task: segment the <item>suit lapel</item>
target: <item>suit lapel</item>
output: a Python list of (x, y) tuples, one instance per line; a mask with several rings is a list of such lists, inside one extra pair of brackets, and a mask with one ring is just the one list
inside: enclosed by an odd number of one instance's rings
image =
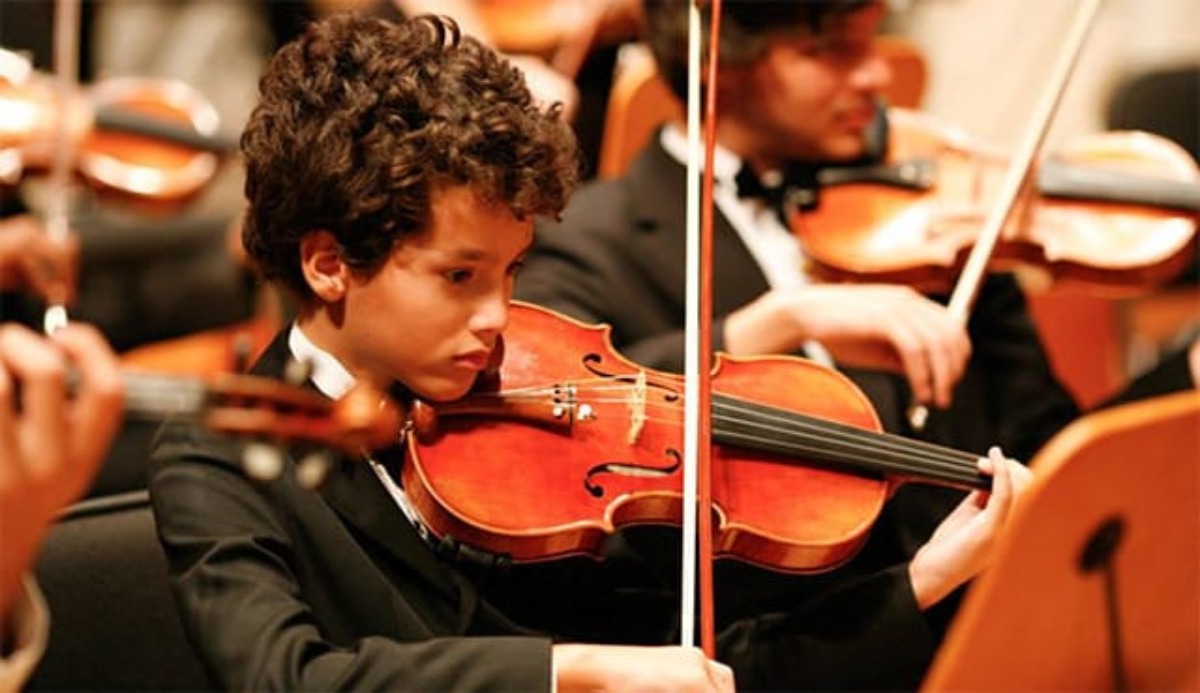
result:
[[(636, 250), (630, 255), (646, 265), (644, 275), (658, 278), (660, 292), (668, 301), (684, 306), (686, 282), (686, 249), (685, 206), (679, 202), (685, 195), (686, 169), (657, 144), (646, 148), (634, 163), (625, 181), (636, 231), (632, 239)], [(730, 224), (718, 210), (713, 231), (714, 312), (718, 315), (726, 314), (752, 301), (769, 288), (764, 275)]]
[(408, 520), (365, 460), (349, 460), (322, 486), (321, 495), (329, 506), (360, 533), (368, 537), (392, 559), (391, 563), (415, 574), (446, 596), (456, 601), (461, 597), (457, 581), (450, 571), (438, 562), (432, 550)]
[[(414, 573), (443, 594), (455, 600), (460, 597), (455, 580), (437, 560), (429, 547), (404, 515), (365, 460), (348, 459), (333, 468), (320, 493), (326, 503), (345, 521), (387, 553), (392, 563)], [(252, 371), (256, 375), (281, 378), (291, 354), (288, 345), (288, 329), (284, 329), (275, 338), (262, 355)], [(305, 386), (316, 389), (309, 381)]]

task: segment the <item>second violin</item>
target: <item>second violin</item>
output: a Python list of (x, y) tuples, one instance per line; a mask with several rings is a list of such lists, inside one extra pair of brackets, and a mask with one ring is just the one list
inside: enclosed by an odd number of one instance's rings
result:
[[(1085, 137), (1041, 162), (1002, 237), (993, 260), (1002, 265), (1020, 264), (1042, 268), (1054, 279), (1115, 293), (1163, 283), (1180, 272), (1193, 257), (1196, 218), (1200, 210), (1200, 173), (1187, 151), (1164, 138), (1144, 132), (1112, 132)], [(888, 114), (888, 153), (878, 167), (832, 168), (821, 173), (820, 205), (814, 212), (794, 210), (790, 222), (817, 274), (832, 281), (852, 280), (909, 284), (931, 292), (946, 292), (957, 276), (1004, 173), (1004, 157), (976, 146), (959, 132), (910, 111), (891, 109)]]
[(80, 177), (102, 192), (139, 202), (171, 204), (187, 201), (204, 188), (217, 171), (222, 156), (236, 150), (236, 141), (221, 135), (217, 110), (198, 92), (182, 82), (155, 79), (119, 78), (105, 80), (70, 95), (65, 112), (61, 113), (52, 79), (33, 72), (21, 57), (0, 50), (0, 161), (0, 180), (13, 185), (26, 173), (44, 171), (49, 165), (59, 118), (69, 118), (68, 134), (75, 139), (75, 169)]

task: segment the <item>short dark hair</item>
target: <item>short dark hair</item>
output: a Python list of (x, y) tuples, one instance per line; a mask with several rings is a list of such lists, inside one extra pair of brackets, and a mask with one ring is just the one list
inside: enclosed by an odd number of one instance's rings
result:
[[(725, 0), (722, 5), (721, 30), (719, 53), (720, 64), (728, 66), (749, 65), (760, 58), (773, 38), (805, 32), (819, 35), (832, 19), (853, 12), (870, 4), (874, 0)], [(649, 42), (659, 68), (674, 93), (683, 100), (687, 95), (688, 9), (692, 0), (645, 0), (644, 7)], [(702, 44), (707, 48), (711, 14), (708, 4), (702, 14), (702, 25), (705, 36)]]
[(245, 191), (249, 204), (243, 228), (243, 245), (264, 277), (279, 281), (307, 302), (313, 295), (300, 270), (299, 246), (304, 234), (321, 228), (335, 235), (344, 258), (354, 269), (369, 273), (379, 269), (399, 238), (428, 228), (432, 191), (442, 186), (468, 185), (487, 202), (504, 205), (518, 218), (559, 215), (578, 179), (579, 164), (574, 136), (562, 117), (560, 104), (544, 109), (535, 104), (518, 69), (472, 38), (462, 36), (453, 20), (426, 15), (399, 23), (347, 13), (316, 22), (272, 57), (260, 82), (260, 99), (240, 140), (246, 167)]

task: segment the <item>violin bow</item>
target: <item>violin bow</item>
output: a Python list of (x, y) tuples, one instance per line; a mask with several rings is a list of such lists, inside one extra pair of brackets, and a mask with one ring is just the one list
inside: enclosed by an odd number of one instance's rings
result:
[[(56, 117), (48, 196), (44, 216), (47, 232), (54, 241), (65, 241), (70, 232), (70, 188), (75, 146), (70, 130), (70, 101), (78, 83), (78, 55), (80, 28), (80, 0), (56, 0), (53, 35), (53, 59), (56, 78), (55, 91)], [(43, 320), (43, 330), (47, 335), (67, 325), (68, 318), (66, 308), (61, 297), (49, 297)]]
[[(966, 323), (986, 273), (987, 265), (1003, 231), (1011, 216), (1022, 190), (1026, 187), (1035, 157), (1042, 147), (1052, 119), (1058, 108), (1102, 0), (1082, 0), (1072, 19), (1065, 41), (1042, 94), (1003, 179), (998, 197), (985, 220), (952, 292), (948, 305), (951, 316), (961, 323)], [(924, 406), (918, 405), (909, 410), (910, 423), (919, 430), (923, 427), (929, 411)]]
[[(681, 643), (688, 646), (695, 644), (695, 613), (699, 591), (700, 641), (702, 649), (709, 658), (715, 657), (715, 629), (713, 575), (711, 404), (712, 324), (712, 235), (714, 211), (713, 198), (713, 162), (715, 146), (716, 92), (721, 10), (721, 0), (689, 2), (687, 131), (689, 150), (685, 191), (686, 275), (684, 434), (681, 603)], [(699, 174), (700, 130), (700, 72), (702, 29), (701, 14), (704, 5), (710, 5), (710, 24), (705, 105), (702, 182)]]

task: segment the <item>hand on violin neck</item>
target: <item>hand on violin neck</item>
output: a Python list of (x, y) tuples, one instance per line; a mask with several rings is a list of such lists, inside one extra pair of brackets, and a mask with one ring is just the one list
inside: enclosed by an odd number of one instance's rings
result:
[[(18, 324), (0, 324), (0, 432), (0, 518), (0, 601), (0, 618), (4, 615), (23, 573), (33, 567), (41, 539), (62, 508), (80, 497), (92, 481), (122, 420), (123, 390), (116, 357), (97, 329), (75, 322), (45, 338)], [(72, 371), (78, 386), (67, 387)]]
[(906, 287), (890, 285), (807, 285), (788, 289), (772, 290), (729, 316), (724, 323), (726, 348), (732, 355), (743, 355), (796, 352), (811, 339), (828, 348), (837, 363), (903, 373), (918, 402), (941, 407), (950, 406), (954, 388), (965, 370), (972, 349), (965, 327), (951, 316), (945, 307)]
[(979, 470), (993, 477), (991, 492), (973, 491), (941, 522), (928, 542), (919, 549), (909, 565), (909, 572), (916, 601), (922, 609), (930, 607), (983, 570), (991, 561), (1000, 537), (1008, 523), (1013, 507), (1033, 479), (1029, 468), (1014, 460), (1005, 458), (998, 448), (992, 448), (987, 458), (980, 458)]

